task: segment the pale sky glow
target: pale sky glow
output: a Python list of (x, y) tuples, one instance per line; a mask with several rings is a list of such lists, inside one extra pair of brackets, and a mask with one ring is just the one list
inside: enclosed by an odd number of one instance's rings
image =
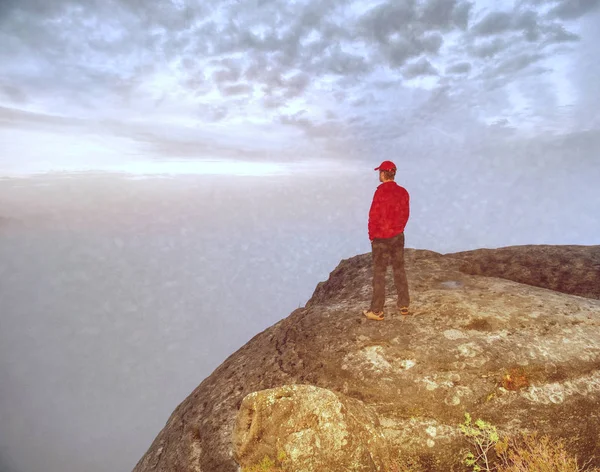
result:
[[(264, 162), (250, 162), (226, 160), (205, 161), (201, 160), (183, 161), (133, 162), (116, 165), (104, 168), (107, 172), (128, 173), (136, 175), (159, 175), (170, 176), (199, 174), (204, 175), (263, 176), (286, 175), (294, 175), (319, 172), (325, 170), (340, 172), (338, 163), (332, 162), (306, 162), (286, 163)], [(82, 169), (71, 169), (77, 172)], [(347, 171), (352, 169), (344, 169)]]
[[(198, 161), (184, 161), (154, 162), (144, 161), (140, 162), (132, 161), (124, 161), (117, 164), (104, 164), (101, 169), (105, 172), (130, 174), (134, 177), (145, 176), (169, 176), (192, 175), (196, 174), (205, 175), (263, 176), (282, 175), (290, 175), (293, 171), (292, 166), (288, 164), (280, 164), (264, 162), (252, 163), (240, 161)], [(29, 177), (40, 173), (40, 169), (55, 164), (50, 161), (40, 161), (29, 167), (19, 167), (17, 171), (3, 172), (6, 177)], [(60, 172), (75, 173), (91, 170), (85, 162), (78, 166), (69, 163), (60, 165)], [(296, 171), (302, 166), (294, 166)]]

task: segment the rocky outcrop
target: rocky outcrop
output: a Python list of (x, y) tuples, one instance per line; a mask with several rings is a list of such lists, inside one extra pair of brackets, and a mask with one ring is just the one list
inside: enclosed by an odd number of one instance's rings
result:
[(281, 387), (255, 392), (245, 397), (241, 405), (233, 435), (234, 457), (240, 465), (249, 467), (260, 462), (265, 457), (275, 457), (281, 453), (296, 472), (307, 472), (321, 470), (359, 472), (384, 471), (389, 459), (388, 445), (382, 431), (376, 414), (361, 402), (329, 390), (308, 385), (288, 385)]
[(593, 247), (585, 246), (568, 246), (536, 245), (534, 246), (520, 246), (495, 249), (483, 249), (453, 254), (453, 257), (461, 259), (460, 270), (467, 274), (497, 277), (565, 293), (596, 299), (600, 299), (600, 246)]
[[(176, 471), (233, 472), (266, 454), (273, 458), (281, 448), (297, 461), (288, 470), (337, 470), (323, 465), (330, 461), (353, 465), (346, 470), (381, 470), (381, 460), (415, 456), (427, 471), (461, 470), (459, 451), (466, 445), (457, 427), (466, 412), (495, 424), (504, 435), (529, 430), (569, 439), (572, 452), (600, 466), (600, 301), (594, 299), (599, 278), (583, 291), (591, 299), (565, 292), (581, 294), (596, 266), (599, 247), (531, 247), (504, 248), (443, 255), (429, 251), (406, 250), (406, 262), (411, 294), (411, 317), (390, 316), (396, 303), (391, 272), (387, 279), (386, 321), (369, 321), (359, 313), (369, 305), (371, 293), (371, 258), (369, 253), (342, 261), (325, 282), (320, 282), (307, 305), (253, 338), (215, 370), (176, 410), (134, 471)], [(319, 443), (327, 449), (312, 467), (301, 452), (319, 452)], [(574, 250), (579, 255), (571, 273), (564, 262), (557, 269), (555, 260), (567, 261)], [(340, 426), (337, 432), (330, 427), (333, 416)], [(344, 449), (340, 437), (355, 445)], [(502, 269), (493, 265), (502, 259)], [(567, 275), (551, 276), (558, 270)]]

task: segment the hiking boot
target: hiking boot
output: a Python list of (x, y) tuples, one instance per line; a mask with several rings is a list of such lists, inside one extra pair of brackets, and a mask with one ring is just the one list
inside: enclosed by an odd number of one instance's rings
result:
[(374, 312), (371, 310), (363, 310), (363, 313), (368, 319), (375, 320), (379, 321), (384, 320), (384, 312), (382, 311), (378, 312)]

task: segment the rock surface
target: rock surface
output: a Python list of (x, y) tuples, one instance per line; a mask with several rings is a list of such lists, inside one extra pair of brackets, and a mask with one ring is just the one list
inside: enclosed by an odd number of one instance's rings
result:
[(336, 394), (330, 390), (308, 385), (288, 385), (281, 387), (255, 392), (245, 397), (241, 406), (233, 436), (235, 460), (244, 467), (260, 463), (264, 456), (276, 457), (282, 451), (296, 472), (307, 472), (319, 470), (358, 472), (384, 471), (389, 459), (388, 446), (375, 413), (363, 404), (344, 395)]
[[(349, 441), (359, 439), (368, 454), (361, 455), (355, 470), (379, 470), (378, 460), (416, 456), (426, 471), (462, 470), (460, 452), (466, 445), (458, 429), (466, 411), (497, 426), (502, 433), (511, 434), (526, 430), (568, 439), (571, 451), (583, 459), (593, 458), (592, 465), (600, 466), (600, 313), (598, 263), (600, 246), (523, 246), (443, 255), (429, 251), (407, 249), (406, 256), (412, 315), (408, 317), (391, 316), (396, 301), (390, 269), (387, 276), (386, 321), (369, 321), (359, 313), (371, 302), (371, 253), (343, 260), (325, 282), (319, 283), (309, 303), (252, 339), (206, 378), (174, 412), (134, 471), (176, 471), (231, 472), (240, 470), (236, 458), (246, 465), (265, 453), (275, 458), (278, 448), (295, 450), (293, 431), (276, 422), (261, 422), (261, 434), (247, 437), (251, 406), (271, 398), (270, 416), (301, 419), (307, 412), (307, 392), (277, 399), (273, 392), (287, 391), (303, 384), (320, 388), (312, 393), (340, 405), (353, 405), (366, 429), (350, 428)], [(367, 439), (382, 435), (388, 453), (378, 452)], [(313, 411), (317, 417), (323, 413), (317, 406)], [(311, 435), (325, 434), (317, 428)], [(349, 421), (343, 414), (339, 421)]]
[(600, 300), (600, 250), (591, 248), (587, 246), (565, 246), (537, 245), (535, 246), (518, 246), (495, 249), (482, 249), (459, 253), (452, 255), (463, 260), (460, 270), (468, 274), (498, 277), (535, 286), (542, 287), (561, 292)]

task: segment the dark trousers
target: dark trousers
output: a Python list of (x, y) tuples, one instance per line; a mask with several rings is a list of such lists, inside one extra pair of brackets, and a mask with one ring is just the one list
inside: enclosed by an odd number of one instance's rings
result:
[(404, 250), (405, 238), (403, 232), (391, 238), (373, 239), (372, 244), (373, 274), (373, 289), (372, 300), (370, 309), (374, 312), (378, 312), (382, 311), (385, 303), (385, 291), (387, 266), (391, 263), (393, 270), (394, 278), (397, 294), (397, 307), (408, 307), (410, 302), (407, 279), (404, 264)]

